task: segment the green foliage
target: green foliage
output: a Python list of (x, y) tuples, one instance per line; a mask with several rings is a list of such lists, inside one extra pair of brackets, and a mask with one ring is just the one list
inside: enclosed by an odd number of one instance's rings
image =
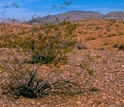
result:
[[(59, 63), (59, 60), (64, 58), (65, 58), (65, 53), (69, 52), (75, 44), (75, 39), (74, 41), (73, 36), (72, 34), (74, 30), (76, 27), (76, 25), (74, 24), (70, 24), (72, 23), (66, 22), (65, 21), (57, 25), (55, 25), (49, 24), (45, 25), (45, 35), (40, 35), (39, 33), (38, 38), (38, 39), (31, 40), (33, 41), (32, 46), (29, 46), (32, 48), (30, 48), (33, 54), (32, 55), (32, 59), (31, 63), (40, 63), (45, 64), (49, 63), (53, 61), (55, 61)], [(33, 34), (32, 36), (34, 36)]]
[(84, 62), (85, 63), (81, 63), (80, 66), (81, 68), (87, 71), (90, 76), (94, 76), (95, 74), (95, 70), (92, 69), (88, 64)]
[(85, 56), (86, 59), (85, 60), (81, 62), (79, 66), (83, 69), (87, 71), (90, 76), (94, 76), (95, 74), (95, 70), (94, 69), (90, 67), (91, 62), (93, 62), (94, 61), (92, 57), (91, 57), (89, 53), (88, 52)]
[[(76, 43), (75, 38), (73, 35), (74, 30), (75, 30), (77, 25), (76, 24), (65, 21), (62, 22), (56, 25), (54, 24), (49, 24), (49, 23), (45, 25), (31, 25), (31, 27), (24, 30), (22, 26), (22, 30), (21, 27), (18, 33), (16, 32), (9, 32), (1, 36), (1, 40), (2, 42), (0, 44), (1, 47), (14, 48), (18, 47), (22, 48), (26, 51), (30, 52), (31, 54), (31, 61), (26, 61), (34, 64), (36, 63), (40, 63), (45, 64), (53, 62), (59, 63), (59, 59), (63, 59), (63, 56), (65, 60), (65, 54), (71, 51)], [(63, 60), (64, 62), (66, 61), (64, 60)], [(61, 61), (62, 64), (62, 60)], [(5, 38), (2, 38), (3, 37)]]

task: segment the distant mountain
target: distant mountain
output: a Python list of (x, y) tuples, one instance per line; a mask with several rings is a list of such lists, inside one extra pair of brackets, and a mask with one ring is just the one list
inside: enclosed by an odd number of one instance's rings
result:
[(124, 20), (124, 12), (122, 11), (114, 11), (109, 13), (105, 15), (101, 13), (97, 12), (85, 11), (69, 11), (71, 12), (60, 13), (62, 14), (53, 15), (42, 17), (38, 17), (32, 20), (30, 20), (30, 23), (37, 23), (35, 24), (40, 23), (56, 23), (60, 22), (64, 20), (70, 21), (74, 21), (82, 19), (102, 19), (100, 18), (109, 19)]
[(5, 23), (9, 24), (16, 23), (20, 23), (20, 21), (15, 19), (7, 18), (6, 19), (0, 18), (0, 23)]
[(109, 19), (113, 19), (124, 20), (124, 12), (122, 11), (114, 11), (112, 12), (111, 12), (104, 16), (104, 18)]
[(66, 20), (70, 21), (74, 21), (82, 19), (86, 19), (89, 18), (87, 19), (92, 18), (103, 18), (104, 16), (104, 15), (98, 12), (84, 11), (72, 11), (64, 13), (61, 14), (53, 15), (42, 17), (38, 17), (30, 21), (30, 22), (37, 23), (37, 22), (40, 23), (38, 22), (43, 23), (57, 23), (59, 20), (60, 22)]
[[(74, 21), (84, 19), (103, 19), (101, 18), (106, 19), (111, 19), (120, 20), (124, 20), (124, 12), (122, 11), (115, 11), (109, 12), (109, 13), (105, 15), (101, 13), (97, 12), (87, 11), (70, 11), (68, 12), (67, 12), (59, 14), (53, 15), (42, 17), (36, 17), (36, 18), (29, 21), (28, 22), (28, 23), (37, 24), (53, 23), (55, 23), (53, 24), (61, 22), (65, 20), (70, 21)], [(20, 23), (23, 21), (19, 21), (15, 19), (13, 19), (7, 18), (9, 19), (5, 19), (5, 23)], [(2, 22), (2, 18), (0, 18), (0, 23)]]

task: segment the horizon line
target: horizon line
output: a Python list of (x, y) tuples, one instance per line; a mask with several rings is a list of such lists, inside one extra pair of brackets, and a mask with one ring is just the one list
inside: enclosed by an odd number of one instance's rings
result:
[[(124, 10), (116, 10), (105, 12), (96, 11), (88, 10), (68, 10), (70, 11), (58, 12), (53, 12), (53, 13), (41, 16), (42, 15), (34, 15), (30, 16), (31, 17), (26, 19), (30, 20), (33, 16), (36, 18), (37, 17), (45, 17), (50, 15), (51, 16), (62, 14), (70, 12), (90, 12), (99, 13), (105, 15), (106, 15), (112, 12), (123, 12), (124, 14)], [(27, 20), (24, 18), (17, 18), (5, 17), (7, 18), (3, 17), (5, 18), (0, 17), (0, 20), (5, 19), (10, 19), (23, 20)], [(42, 13), (42, 12), (41, 11), (41, 13)]]

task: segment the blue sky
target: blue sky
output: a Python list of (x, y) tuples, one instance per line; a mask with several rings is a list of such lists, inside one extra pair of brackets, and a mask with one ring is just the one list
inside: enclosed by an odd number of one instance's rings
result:
[[(124, 11), (124, 0), (72, 0), (72, 1), (71, 5), (65, 7), (64, 9), (60, 8), (61, 6), (66, 0), (4, 0), (0, 1), (0, 17), (2, 17), (2, 14), (5, 4), (10, 4), (12, 2), (17, 2), (17, 3), (19, 6), (19, 8), (11, 7), (5, 9), (5, 16), (7, 17), (14, 18), (27, 19), (34, 15), (39, 16), (44, 16), (48, 14), (51, 10), (51, 14), (56, 14), (64, 12), (73, 10), (77, 10), (92, 11), (101, 12), (105, 14), (111, 11)], [(53, 10), (52, 11), (52, 6), (54, 5), (58, 6)]]

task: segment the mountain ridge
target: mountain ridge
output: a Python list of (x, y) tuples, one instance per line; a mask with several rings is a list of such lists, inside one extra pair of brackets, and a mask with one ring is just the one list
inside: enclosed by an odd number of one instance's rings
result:
[[(73, 10), (74, 11), (70, 11), (66, 12), (53, 15), (49, 15), (41, 17), (39, 17), (39, 16), (35, 18), (28, 21), (24, 21), (30, 23), (31, 23), (35, 24), (33, 23), (37, 24), (42, 23), (40, 24), (49, 23), (58, 23), (64, 21), (64, 20), (69, 21), (75, 21), (83, 19), (109, 19), (120, 20), (124, 20), (124, 11), (112, 11), (106, 14), (100, 13), (101, 12), (89, 11)], [(6, 22), (4, 23), (12, 23), (14, 22), (19, 23), (21, 22), (16, 20), (16, 19), (14, 20), (10, 18), (8, 19), (3, 20)], [(0, 18), (0, 22), (2, 22), (2, 18)]]
[(58, 23), (58, 21), (60, 22), (65, 20), (70, 21), (74, 21), (84, 19), (113, 19), (120, 20), (124, 20), (124, 11), (113, 11), (106, 14), (100, 13), (101, 12), (86, 11), (76, 10), (72, 10), (74, 11), (70, 11), (54, 15), (50, 15), (42, 17), (36, 17), (35, 19), (28, 21), (31, 23)]

